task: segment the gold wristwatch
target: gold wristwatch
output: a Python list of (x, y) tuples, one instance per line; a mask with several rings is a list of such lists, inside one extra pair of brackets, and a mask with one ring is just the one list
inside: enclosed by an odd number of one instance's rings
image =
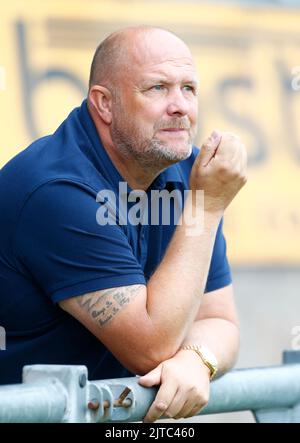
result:
[(211, 380), (215, 377), (218, 370), (218, 362), (216, 357), (209, 349), (204, 346), (203, 346), (192, 344), (188, 345), (186, 345), (181, 348), (184, 350), (192, 350), (196, 352), (200, 357), (205, 365), (209, 368), (210, 372), (210, 380)]

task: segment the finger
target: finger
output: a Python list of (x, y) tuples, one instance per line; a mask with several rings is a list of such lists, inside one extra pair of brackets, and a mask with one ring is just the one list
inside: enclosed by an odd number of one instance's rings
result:
[(224, 159), (230, 161), (235, 155), (239, 145), (240, 145), (240, 138), (231, 133), (225, 132), (222, 137), (222, 139), (219, 146), (217, 151), (216, 152), (216, 158), (219, 159)]
[(239, 142), (234, 142), (231, 147), (232, 155), (230, 159), (223, 156), (218, 153), (217, 152), (216, 159), (218, 166), (227, 165), (226, 168), (228, 171), (228, 173), (234, 172), (242, 175), (246, 175), (247, 152), (244, 145)]
[(145, 375), (140, 377), (137, 382), (143, 386), (148, 387), (154, 386), (160, 384), (161, 380), (162, 363), (155, 368)]
[(218, 148), (221, 142), (222, 136), (222, 134), (218, 131), (214, 130), (208, 139), (203, 143), (199, 154), (199, 158), (198, 160), (201, 165), (205, 167), (215, 155)]
[(143, 421), (146, 423), (150, 423), (153, 422), (162, 416), (168, 408), (172, 401), (176, 393), (178, 385), (169, 381), (162, 384), (158, 392), (154, 401), (150, 407)]
[(197, 414), (206, 406), (208, 402), (208, 398), (199, 398), (192, 397), (188, 398), (183, 406), (179, 412), (173, 417), (176, 419), (181, 418), (185, 418), (193, 416)]
[(187, 393), (186, 392), (179, 389), (178, 389), (172, 401), (167, 409), (164, 414), (166, 416), (170, 418), (174, 417), (180, 414), (180, 412), (183, 408), (187, 401), (186, 398)]
[(185, 394), (185, 400), (181, 406), (173, 416), (174, 419), (185, 418), (190, 412), (196, 408), (196, 404), (199, 410), (202, 406), (203, 408), (204, 400), (201, 404), (201, 401), (193, 395), (189, 395), (188, 398)]
[(206, 389), (202, 391), (195, 387), (188, 389), (179, 389), (176, 393), (172, 402), (169, 407), (166, 411), (165, 416), (172, 417), (176, 419), (185, 417), (189, 413), (197, 406), (199, 410), (200, 408), (207, 404), (208, 400), (208, 393)]
[(184, 409), (181, 412), (182, 415), (180, 416), (183, 418), (187, 418), (195, 416), (199, 414), (202, 409), (203, 409), (205, 405), (195, 404), (192, 407), (187, 410), (185, 406), (184, 405)]
[(174, 417), (175, 419), (182, 418), (186, 418), (190, 414), (195, 415), (197, 411), (200, 411), (203, 407), (207, 405), (209, 398), (209, 384), (206, 388), (202, 388), (201, 390), (197, 389), (192, 389), (189, 395), (186, 395), (189, 393), (185, 393), (185, 398), (186, 400), (182, 407)]
[(182, 418), (186, 417), (188, 413), (189, 413), (194, 409), (195, 405), (195, 399), (188, 398), (184, 403), (177, 413), (173, 415), (173, 418), (176, 419)]

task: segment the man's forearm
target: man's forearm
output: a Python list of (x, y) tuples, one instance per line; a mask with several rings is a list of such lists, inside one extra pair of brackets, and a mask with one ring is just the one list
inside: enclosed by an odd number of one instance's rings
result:
[[(208, 273), (216, 232), (221, 219), (221, 214), (214, 214), (204, 212), (204, 228), (202, 233), (196, 236), (186, 236), (186, 226), (183, 219), (182, 225), (178, 226), (163, 260), (147, 285), (147, 311), (152, 323), (160, 335), (160, 339), (175, 352), (184, 339), (198, 312)], [(187, 198), (185, 211), (192, 209), (187, 205), (193, 205), (191, 195)]]
[(194, 237), (186, 235), (186, 228), (183, 216), (183, 224), (177, 228), (163, 260), (147, 285), (146, 318), (147, 329), (150, 333), (145, 334), (149, 339), (149, 349), (157, 349), (158, 360), (162, 361), (176, 353), (187, 334), (198, 313), (208, 274), (217, 229), (224, 211), (246, 181), (245, 171), (247, 158), (245, 148), (237, 138), (231, 134), (223, 133), (224, 134), (215, 133), (203, 144), (200, 152), (193, 165), (190, 176), (190, 193), (186, 201), (185, 211), (191, 208), (195, 209), (196, 203), (192, 202), (191, 193), (201, 189), (205, 192), (204, 211), (204, 229), (202, 234)]
[[(192, 325), (182, 345), (193, 344), (201, 345), (205, 346), (214, 353), (218, 361), (218, 371), (217, 376), (222, 374), (228, 370), (234, 365), (237, 358), (239, 347), (239, 329), (237, 325), (227, 320), (219, 318), (210, 318), (196, 321)], [(188, 351), (181, 351), (184, 352), (194, 352), (190, 350)]]

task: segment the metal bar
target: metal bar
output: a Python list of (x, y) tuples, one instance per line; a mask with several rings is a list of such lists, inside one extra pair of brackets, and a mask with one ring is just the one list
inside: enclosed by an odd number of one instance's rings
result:
[(49, 380), (44, 382), (39, 382), (28, 384), (20, 384), (0, 386), (0, 422), (5, 423), (39, 423), (37, 422), (50, 423), (61, 422), (64, 415), (67, 404), (67, 400), (64, 388), (59, 382)]
[[(300, 403), (300, 364), (266, 368), (241, 369), (232, 371), (211, 383), (210, 403), (200, 412), (200, 415), (248, 410), (273, 409), (279, 409), (292, 408)], [(127, 386), (131, 391), (129, 397), (132, 401), (132, 407), (126, 408), (116, 408), (115, 407), (108, 421), (123, 421), (125, 422), (142, 420), (155, 397), (157, 390), (156, 388), (145, 388), (139, 385), (136, 378), (125, 378), (121, 379), (111, 379), (103, 381), (107, 387), (111, 390), (114, 396)], [(294, 420), (300, 421), (300, 416), (297, 418), (294, 413)], [(96, 385), (99, 382), (92, 382)]]
[(211, 400), (201, 414), (207, 414), (248, 410), (265, 409), (276, 409), (293, 407), (300, 403), (300, 364), (266, 368), (242, 369), (230, 372), (225, 375), (211, 384)]
[[(155, 397), (158, 388), (146, 388), (138, 384), (137, 377), (104, 380), (100, 381), (85, 381), (84, 386), (79, 382), (86, 371), (86, 367), (66, 366), (44, 366), (39, 365), (26, 368), (27, 375), (25, 384), (16, 385), (0, 386), (0, 422), (130, 422), (142, 420)], [(277, 367), (245, 369), (236, 370), (228, 373), (211, 383), (211, 393), (209, 403), (200, 414), (207, 414), (247, 410), (268, 412), (276, 411), (276, 421), (300, 422), (300, 364), (291, 364)]]
[(283, 352), (282, 359), (284, 364), (300, 364), (300, 351), (298, 350), (286, 350), (284, 351)]

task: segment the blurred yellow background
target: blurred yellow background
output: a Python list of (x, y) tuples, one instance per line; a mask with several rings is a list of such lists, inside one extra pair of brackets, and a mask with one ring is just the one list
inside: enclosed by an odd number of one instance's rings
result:
[(214, 128), (235, 132), (243, 139), (248, 148), (249, 158), (249, 181), (226, 212), (225, 227), (229, 257), (233, 265), (268, 265), (300, 266), (300, 9), (216, 4), (191, 1), (160, 1), (42, 0), (12, 0), (1, 7), (0, 30), (0, 126), (1, 132), (0, 167), (37, 137), (53, 132), (71, 110), (80, 104), (86, 93), (90, 64), (95, 48), (110, 32), (128, 25), (145, 24), (165, 27), (178, 34), (190, 46), (197, 62), (200, 84), (199, 107), (200, 105), (198, 144)]

